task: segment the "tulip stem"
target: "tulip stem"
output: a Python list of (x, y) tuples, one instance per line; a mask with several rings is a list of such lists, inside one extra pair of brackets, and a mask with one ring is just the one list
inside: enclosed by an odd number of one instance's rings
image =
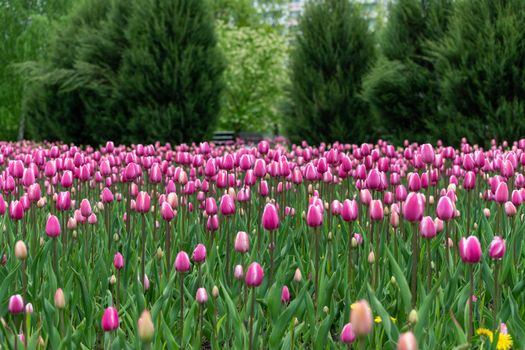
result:
[(315, 236), (315, 240), (316, 260), (316, 266), (315, 271), (316, 269), (315, 278), (315, 300), (316, 310), (317, 312), (318, 303), (319, 283), (319, 259), (320, 261), (319, 254), (319, 237), (320, 233), (318, 228), (314, 231)]
[(474, 287), (473, 264), (469, 264), (470, 284), (469, 308), (469, 314), (468, 335), (468, 341), (470, 344), (472, 336), (473, 332), (473, 306)]
[(431, 273), (432, 275), (431, 266), (432, 261), (431, 248), (431, 241), (429, 238), (427, 241), (427, 255), (428, 259), (427, 274), (427, 289), (430, 294), (431, 286), (431, 278), (432, 280)]
[(226, 281), (229, 285), (230, 283), (230, 277), (229, 279), (230, 271), (230, 262), (229, 264), (230, 256), (230, 230), (228, 226), (229, 221), (227, 217), (225, 221), (226, 231), (226, 272)]
[(417, 264), (419, 256), (418, 245), (418, 240), (417, 223), (412, 224), (412, 265), (411, 288), (413, 307), (415, 307), (417, 303)]
[(170, 225), (170, 221), (167, 221), (166, 224), (166, 240), (165, 244), (166, 256), (166, 272), (168, 272), (170, 268), (171, 260), (171, 238)]
[(249, 350), (252, 350), (253, 348), (252, 344), (253, 340), (253, 323), (255, 307), (255, 301), (256, 303), (255, 294), (255, 288), (252, 288), (252, 299), (250, 317), (250, 323), (249, 346)]
[(183, 339), (184, 316), (184, 274), (180, 272), (180, 332), (181, 346), (182, 350), (184, 348)]
[(269, 234), (270, 238), (270, 243), (269, 247), (270, 255), (270, 273), (268, 286), (270, 287), (272, 286), (274, 270), (274, 249), (273, 234), (273, 230), (270, 230)]
[(142, 250), (141, 269), (141, 275), (143, 287), (144, 292), (146, 289), (144, 279), (145, 281), (145, 255), (146, 235), (145, 224), (146, 224), (145, 220), (145, 216), (143, 213), (142, 218)]
[(57, 261), (56, 244), (56, 238), (52, 238), (53, 244), (53, 269), (56, 277), (58, 277), (57, 270)]
[(498, 323), (497, 316), (499, 300), (499, 262), (495, 260), (494, 273), (494, 295), (495, 293), (494, 300), (493, 319), (494, 325), (494, 329), (497, 329)]
[(470, 231), (471, 213), (471, 190), (467, 190), (467, 221), (466, 234), (469, 235), (470, 235)]
[(347, 252), (348, 258), (348, 277), (347, 282), (351, 289), (352, 283), (352, 251), (351, 238), (350, 236), (348, 247), (347, 246), (348, 254)]
[(116, 298), (115, 304), (115, 308), (119, 309), (118, 308), (118, 305), (120, 289), (120, 277), (121, 272), (119, 268), (117, 271), (117, 287), (116, 294), (115, 298)]

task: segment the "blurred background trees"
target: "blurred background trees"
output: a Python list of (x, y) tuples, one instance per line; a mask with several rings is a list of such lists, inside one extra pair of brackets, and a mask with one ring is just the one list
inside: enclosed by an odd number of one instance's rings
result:
[(54, 139), (97, 144), (111, 138), (118, 142), (191, 141), (209, 137), (214, 130), (257, 131), (270, 135), (283, 132), (294, 141), (306, 140), (313, 143), (339, 141), (361, 142), (379, 137), (398, 143), (406, 138), (417, 141), (432, 141), (438, 138), (456, 144), (463, 135), (472, 142), (485, 143), (492, 138), (518, 138), (524, 134), (525, 92), (525, 2), (518, 0), (398, 0), (375, 10), (375, 17), (370, 16), (370, 4), (361, 0), (308, 0), (303, 15), (296, 8), (301, 2), (285, 0), (127, 0), (0, 0), (0, 29), (3, 39), (0, 44), (0, 139)]
[(293, 142), (299, 142), (304, 138), (316, 144), (328, 140), (355, 141), (370, 137), (371, 128), (369, 108), (360, 95), (363, 77), (374, 62), (374, 37), (370, 30), (366, 21), (361, 15), (358, 7), (347, 1), (333, 0), (311, 2), (307, 7), (299, 26), (295, 46), (291, 54), (289, 100), (286, 110), (287, 132)]

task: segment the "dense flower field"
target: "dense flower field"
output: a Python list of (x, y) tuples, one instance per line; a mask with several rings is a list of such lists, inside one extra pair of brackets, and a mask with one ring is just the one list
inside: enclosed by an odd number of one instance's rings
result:
[(409, 143), (397, 148), (381, 140), (376, 144), (284, 145), (263, 141), (257, 145), (216, 146), (212, 144), (115, 146), (111, 141), (99, 149), (54, 143), (0, 143), (0, 284), (0, 348), (99, 349), (203, 349), (454, 349), (520, 349), (525, 347), (524, 299), (523, 212), (521, 204), (525, 197), (525, 140), (482, 148), (462, 141), (459, 147)]

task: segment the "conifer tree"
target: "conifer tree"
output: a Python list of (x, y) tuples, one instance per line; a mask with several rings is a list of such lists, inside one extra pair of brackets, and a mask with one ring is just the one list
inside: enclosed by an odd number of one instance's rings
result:
[(311, 1), (307, 6), (299, 24), (295, 47), (291, 56), (291, 66), (289, 96), (289, 103), (286, 107), (286, 117), (287, 131), (292, 141), (306, 140), (315, 143), (335, 141), (350, 141), (359, 142), (368, 137), (370, 128), (369, 113), (367, 105), (360, 96), (363, 76), (367, 73), (375, 58), (374, 39), (367, 22), (361, 15), (358, 8), (348, 1), (334, 0)]

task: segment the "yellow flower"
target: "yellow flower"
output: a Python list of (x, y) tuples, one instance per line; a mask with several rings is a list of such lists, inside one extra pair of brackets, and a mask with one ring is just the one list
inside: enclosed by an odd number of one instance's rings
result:
[[(498, 338), (498, 342), (496, 348), (498, 350), (509, 350), (512, 348), (513, 342), (512, 338), (510, 334), (504, 334), (500, 333)], [(484, 328), (480, 328), (475, 332), (479, 335), (488, 337), (491, 343), (493, 342), (493, 338), (494, 336), (493, 332), (488, 329)]]
[[(376, 316), (374, 320), (374, 322), (378, 324), (382, 322), (382, 320), (380, 316)], [(391, 321), (395, 323), (397, 320), (398, 319), (390, 316)]]

